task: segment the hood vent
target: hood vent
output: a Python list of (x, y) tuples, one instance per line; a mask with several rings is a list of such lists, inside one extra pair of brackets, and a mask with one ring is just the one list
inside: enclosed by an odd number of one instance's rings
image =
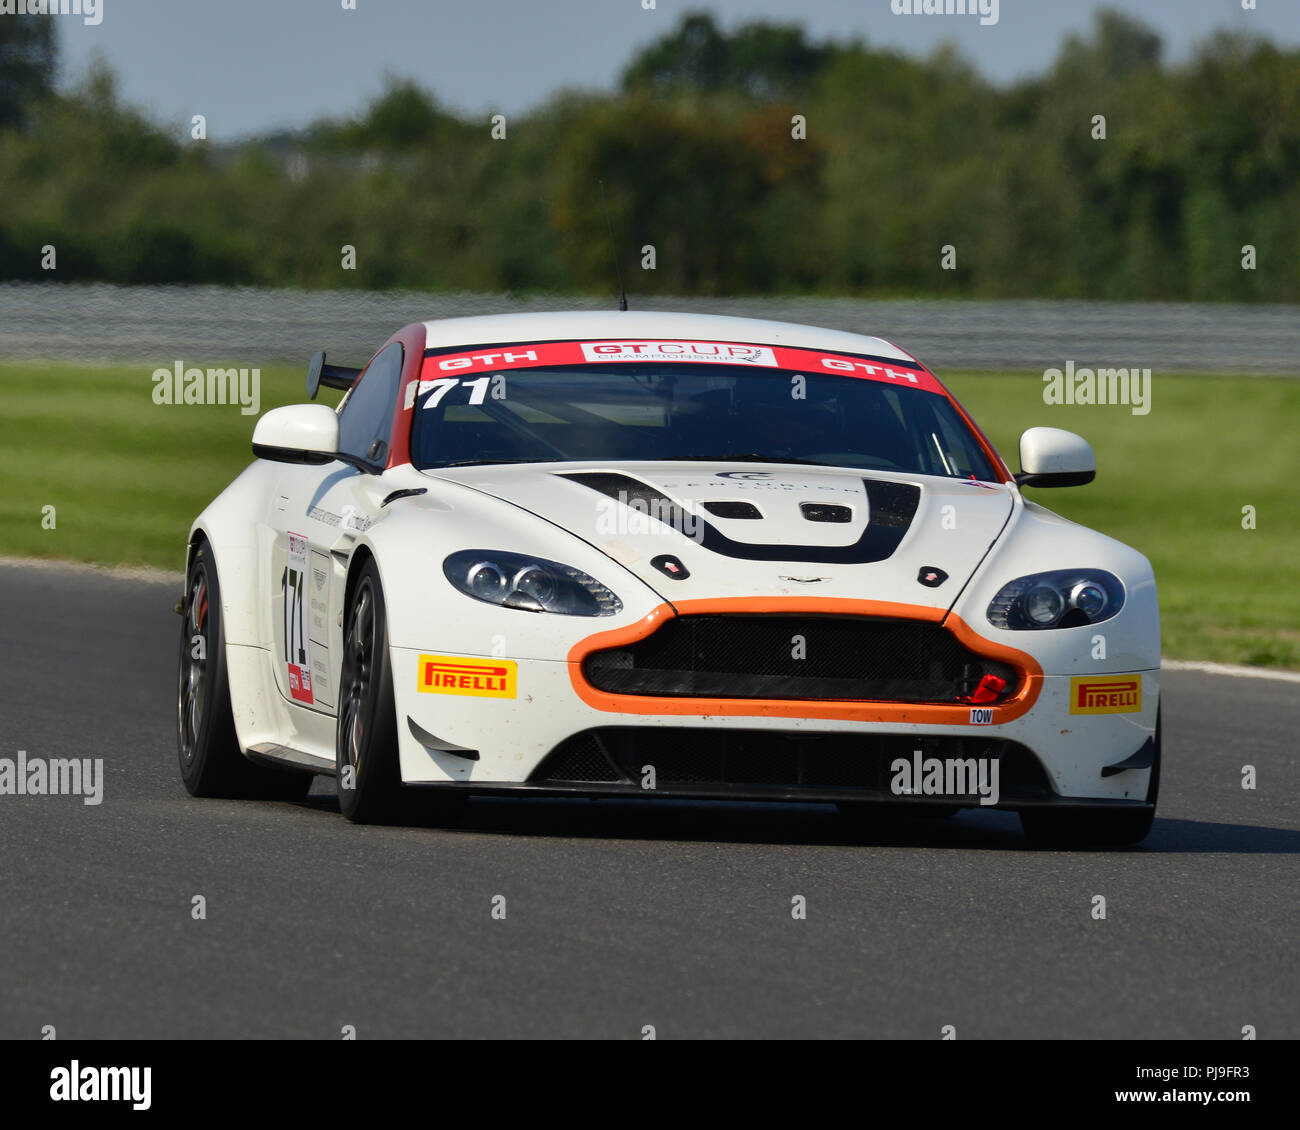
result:
[(812, 522), (833, 523), (849, 523), (852, 519), (852, 509), (842, 505), (819, 503), (805, 502), (800, 505), (800, 509), (805, 519)]
[[(701, 533), (697, 539), (704, 549), (735, 559), (759, 561), (794, 561), (833, 564), (859, 564), (886, 560), (893, 554), (910, 527), (920, 502), (921, 492), (917, 485), (864, 478), (869, 508), (868, 523), (859, 539), (851, 545), (833, 546), (770, 544), (753, 544), (734, 540), (703, 519), (696, 520)], [(626, 474), (610, 472), (573, 472), (556, 475), (623, 503), (639, 500), (651, 517), (678, 531), (690, 529), (689, 517), (678, 504), (651, 486)]]
[(761, 519), (762, 515), (760, 511), (754, 504), (743, 501), (714, 501), (701, 504), (705, 510), (717, 517), (734, 520), (754, 520)]

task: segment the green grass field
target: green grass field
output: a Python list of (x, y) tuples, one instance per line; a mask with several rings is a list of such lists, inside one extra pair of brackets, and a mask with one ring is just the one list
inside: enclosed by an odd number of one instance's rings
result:
[[(1078, 431), (1097, 452), (1099, 478), (1087, 487), (1028, 492), (1045, 506), (1135, 546), (1152, 560), (1159, 580), (1166, 656), (1300, 668), (1300, 525), (1296, 493), (1300, 480), (1300, 381), (1244, 377), (1154, 375), (1151, 414), (1137, 417), (1124, 406), (1046, 406), (1038, 374), (959, 373), (942, 375), (1014, 468), (1018, 466), (1016, 440), (1022, 429), (1041, 424)], [(7, 416), (5, 444), (0, 449), (0, 554), (182, 568), (185, 533), (192, 519), (252, 458), (249, 443), (255, 417), (242, 415), (236, 406), (169, 406), (153, 404), (150, 366), (0, 362), (0, 387)], [(303, 399), (303, 369), (299, 367), (262, 370), (261, 410)], [(1243, 506), (1255, 507), (1257, 529), (1242, 529)], [(55, 529), (42, 528), (45, 506), (55, 506)]]
[[(1160, 593), (1164, 655), (1175, 658), (1300, 667), (1300, 504), (1296, 501), (1300, 477), (1300, 381), (1249, 377), (1154, 375), (1151, 413), (1137, 417), (1125, 406), (1047, 406), (1042, 402), (1042, 375), (965, 374), (943, 377), (1014, 469), (1018, 469), (1018, 436), (1027, 427), (1043, 425), (1073, 430), (1089, 440), (1097, 454), (1098, 478), (1086, 487), (1027, 491), (1027, 496), (1067, 517), (1132, 545), (1152, 560)], [(1256, 530), (1243, 529), (1243, 506), (1254, 506)]]

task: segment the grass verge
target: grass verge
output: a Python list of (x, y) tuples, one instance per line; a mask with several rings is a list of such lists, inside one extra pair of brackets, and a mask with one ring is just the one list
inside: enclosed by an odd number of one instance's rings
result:
[[(1091, 442), (1098, 456), (1098, 479), (1087, 487), (1027, 492), (1036, 500), (1069, 518), (1130, 543), (1153, 560), (1160, 590), (1166, 656), (1300, 669), (1300, 525), (1296, 495), (1300, 479), (1300, 381), (1252, 377), (1155, 375), (1151, 413), (1137, 417), (1125, 406), (1050, 406), (1043, 404), (1041, 376), (1035, 374), (957, 373), (942, 376), (1015, 468), (1017, 435), (1028, 426), (1047, 425), (1077, 431)], [(0, 554), (181, 569), (185, 534), (192, 519), (251, 459), (249, 442), (255, 418), (232, 406), (155, 406), (150, 366), (2, 362), (0, 371), (7, 439), (0, 451)], [(303, 399), (303, 367), (262, 369), (260, 410)], [(1242, 528), (1244, 506), (1254, 506), (1256, 529)], [(54, 506), (53, 529), (43, 526), (46, 506)]]

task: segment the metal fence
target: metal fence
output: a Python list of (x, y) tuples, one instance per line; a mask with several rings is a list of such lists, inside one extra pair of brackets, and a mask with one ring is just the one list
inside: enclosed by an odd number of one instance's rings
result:
[[(363, 362), (394, 330), (412, 321), (465, 315), (549, 310), (614, 308), (613, 299), (555, 295), (524, 297), (496, 294), (281, 290), (214, 287), (135, 287), (52, 283), (0, 285), (0, 357), (119, 360), (158, 364), (177, 357), (201, 363), (300, 362), (321, 347), (342, 362)], [(801, 322), (882, 336), (904, 347), (936, 370), (975, 369), (1043, 370), (1072, 360), (1079, 366), (1149, 367), (1156, 371), (1300, 375), (1300, 308), (1290, 306), (1024, 301), (868, 300), (817, 298), (674, 299), (632, 297), (633, 308), (727, 314)]]

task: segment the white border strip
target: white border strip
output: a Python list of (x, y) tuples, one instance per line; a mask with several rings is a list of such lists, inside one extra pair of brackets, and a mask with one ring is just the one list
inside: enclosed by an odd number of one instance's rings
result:
[(1267, 679), (1300, 683), (1300, 672), (1259, 667), (1254, 667), (1198, 661), (1185, 661), (1164, 659), (1161, 664), (1162, 670), (1187, 670), (1222, 676)]
[(108, 565), (41, 558), (0, 556), (0, 567), (28, 568), (52, 572), (64, 572), (154, 583), (183, 584), (185, 576), (184, 572), (168, 570), (146, 565)]

